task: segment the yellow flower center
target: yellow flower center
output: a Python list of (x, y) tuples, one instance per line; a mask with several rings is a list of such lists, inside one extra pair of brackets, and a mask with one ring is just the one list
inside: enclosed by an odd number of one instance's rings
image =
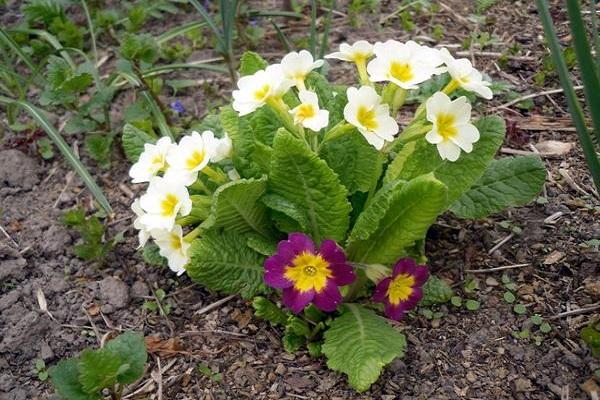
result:
[(436, 123), (438, 132), (444, 139), (444, 140), (448, 140), (456, 135), (458, 131), (455, 125), (455, 116), (451, 114), (444, 114), (442, 113), (437, 115), (436, 119)]
[(187, 158), (186, 163), (186, 167), (190, 170), (192, 170), (199, 166), (204, 160), (206, 154), (204, 149), (200, 150), (194, 150), (191, 155)]
[(315, 117), (316, 113), (315, 107), (311, 104), (304, 103), (299, 106), (298, 107), (295, 116), (299, 121), (303, 121), (310, 118)]
[(179, 202), (179, 200), (177, 196), (169, 193), (164, 198), (161, 203), (161, 214), (164, 216), (171, 216), (175, 213), (175, 209)]
[(264, 101), (265, 99), (268, 95), (271, 89), (269, 84), (264, 84), (262, 87), (254, 92), (255, 99), (258, 101)]
[(303, 252), (294, 258), (291, 265), (287, 266), (284, 273), (285, 277), (293, 282), (296, 289), (303, 292), (313, 289), (318, 293), (326, 286), (327, 280), (332, 277), (332, 272), (327, 261), (322, 258), (319, 254), (315, 254), (308, 252)]
[(406, 82), (411, 80), (414, 76), (411, 65), (406, 63), (392, 62), (390, 66), (390, 70), (389, 72), (391, 76), (398, 80), (402, 82)]
[(358, 122), (368, 130), (372, 131), (378, 128), (378, 124), (376, 118), (376, 114), (374, 109), (369, 109), (364, 106), (360, 106), (357, 113), (357, 118)]
[(164, 163), (164, 156), (159, 154), (157, 154), (152, 158), (151, 163), (157, 165), (162, 166)]
[(179, 251), (182, 247), (181, 241), (179, 236), (175, 234), (172, 234), (170, 239), (170, 244), (172, 248)]
[(402, 301), (406, 301), (410, 296), (413, 292), (413, 285), (415, 284), (415, 280), (413, 276), (408, 274), (400, 274), (394, 278), (390, 284), (387, 291), (387, 295), (389, 302), (393, 305), (397, 305)]

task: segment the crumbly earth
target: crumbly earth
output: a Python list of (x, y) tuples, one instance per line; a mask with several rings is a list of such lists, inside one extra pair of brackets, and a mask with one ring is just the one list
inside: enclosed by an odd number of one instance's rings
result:
[[(591, 399), (599, 384), (593, 378), (600, 365), (579, 337), (579, 330), (597, 317), (600, 298), (600, 253), (596, 239), (600, 239), (600, 202), (577, 144), (567, 152), (543, 157), (549, 173), (541, 201), (479, 221), (460, 221), (447, 214), (430, 230), (427, 252), (433, 273), (449, 281), (461, 297), (478, 300), (482, 306), (476, 312), (450, 305), (433, 308), (439, 318), (429, 319), (421, 312), (394, 326), (409, 338), (406, 356), (393, 362), (368, 392), (357, 394), (340, 374), (328, 370), (323, 359), (311, 359), (306, 352), (287, 354), (280, 344), (281, 331), (254, 317), (250, 305), (236, 296), (207, 312), (197, 312), (223, 298), (164, 268), (146, 265), (137, 251), (129, 206), (138, 188), (128, 184), (128, 162), (117, 152), (109, 171), (98, 167), (82, 153), (84, 159), (107, 194), (116, 214), (108, 220), (108, 237), (124, 231), (125, 238), (108, 257), (102, 268), (74, 257), (72, 247), (80, 238), (58, 221), (63, 212), (78, 205), (94, 211), (91, 195), (59, 156), (48, 162), (40, 159), (27, 133), (5, 132), (0, 149), (0, 400), (46, 399), (53, 393), (49, 383), (40, 381), (33, 365), (42, 358), (48, 366), (125, 330), (136, 330), (153, 337), (148, 367), (143, 379), (131, 386), (126, 398), (135, 399), (544, 399)], [(491, 32), (495, 41), (483, 51), (476, 49), (468, 56), (495, 80), (509, 81), (525, 94), (548, 90), (533, 84), (533, 74), (540, 69), (545, 52), (540, 42), (542, 31), (532, 1), (499, 1), (487, 11), (483, 24), (466, 18), (475, 11), (472, 2), (447, 0), (436, 15), (414, 14), (415, 32), (407, 33), (393, 16), (380, 28), (378, 21), (394, 12), (396, 5), (383, 1), (379, 13), (362, 16), (362, 26), (352, 27), (346, 8), (340, 8), (332, 27), (331, 42), (414, 38), (434, 44), (459, 44), (475, 30)], [(560, 95), (534, 97), (534, 107), (527, 111), (510, 106), (498, 108), (507, 99), (496, 99), (479, 111), (504, 116), (510, 128), (503, 151), (533, 151), (531, 146), (548, 139), (575, 144), (577, 140)], [(218, 103), (230, 93), (226, 79), (196, 71), (188, 76), (208, 81), (202, 88), (182, 90), (178, 96), (190, 112), (199, 118), (208, 102)], [(528, 314), (518, 316), (504, 299), (503, 273), (515, 283), (518, 301), (524, 303)], [(162, 304), (171, 308), (167, 317), (142, 307), (145, 301), (155, 301), (158, 288), (167, 292)], [(284, 52), (270, 28), (263, 43), (273, 60)], [(350, 69), (335, 63), (329, 75), (340, 82), (350, 82)], [(542, 334), (527, 315), (539, 314), (551, 323), (551, 332)], [(498, 55), (517, 42), (521, 50), (500, 68)], [(18, 6), (9, 1), (3, 21), (12, 24), (19, 21)], [(305, 35), (307, 20), (291, 23), (287, 32), (293, 37)], [(170, 19), (167, 28), (196, 17), (190, 13)], [(440, 41), (431, 38), (434, 25), (445, 27)], [(197, 371), (199, 363), (222, 375), (208, 376)], [(529, 328), (529, 338), (515, 338), (512, 334)], [(469, 271), (508, 266), (512, 268), (482, 273)], [(564, 21), (564, 10), (553, 8), (553, 16)], [(561, 38), (568, 41), (567, 27), (560, 25)], [(132, 97), (126, 92), (118, 100), (126, 105)], [(76, 148), (82, 139), (75, 136), (68, 139)], [(546, 85), (556, 88), (556, 79), (548, 78)]]

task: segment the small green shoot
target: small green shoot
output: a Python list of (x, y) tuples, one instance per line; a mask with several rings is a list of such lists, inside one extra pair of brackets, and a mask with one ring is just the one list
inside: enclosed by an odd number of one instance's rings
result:
[(465, 302), (465, 304), (466, 308), (470, 311), (475, 311), (479, 309), (480, 307), (480, 302), (472, 299), (470, 299)]
[(198, 372), (202, 375), (217, 383), (223, 382), (222, 381), (222, 374), (217, 372), (215, 372), (207, 365), (202, 363), (198, 363), (197, 368)]
[(35, 363), (35, 371), (37, 372), (38, 378), (42, 382), (47, 380), (49, 375), (47, 369), (46, 370), (46, 365), (43, 359), (37, 359)]
[(74, 246), (74, 251), (75, 255), (84, 260), (89, 261), (96, 261), (101, 265), (109, 252), (113, 249), (116, 244), (122, 240), (122, 234), (117, 235), (110, 240), (105, 240), (105, 227), (97, 216), (85, 217), (85, 210), (78, 208), (78, 209), (67, 211), (62, 218), (63, 223), (77, 231), (80, 235), (83, 243), (78, 244)]
[(508, 291), (504, 293), (503, 297), (506, 302), (510, 304), (514, 303), (516, 299), (515, 295), (512, 292)]
[(526, 314), (527, 310), (525, 306), (523, 304), (519, 303), (514, 305), (513, 310), (517, 315), (522, 315)]

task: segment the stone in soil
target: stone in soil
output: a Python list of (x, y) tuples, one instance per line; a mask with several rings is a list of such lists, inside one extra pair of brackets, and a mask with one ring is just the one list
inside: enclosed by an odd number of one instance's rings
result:
[(0, 151), (0, 187), (8, 186), (9, 187), (18, 187), (28, 191), (41, 181), (38, 174), (39, 167), (36, 160), (17, 150), (10, 149), (8, 150)]

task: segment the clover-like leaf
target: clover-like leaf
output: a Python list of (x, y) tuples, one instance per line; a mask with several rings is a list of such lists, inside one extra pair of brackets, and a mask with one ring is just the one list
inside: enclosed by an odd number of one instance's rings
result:
[(378, 379), (383, 367), (398, 357), (403, 356), (406, 343), (405, 337), (390, 326), (385, 319), (377, 315), (373, 311), (356, 304), (344, 304), (345, 312), (331, 323), (330, 328), (324, 333), (324, 342), (322, 346), (322, 351), (327, 358), (327, 366), (333, 370), (345, 373), (351, 386), (360, 392), (366, 391)]

